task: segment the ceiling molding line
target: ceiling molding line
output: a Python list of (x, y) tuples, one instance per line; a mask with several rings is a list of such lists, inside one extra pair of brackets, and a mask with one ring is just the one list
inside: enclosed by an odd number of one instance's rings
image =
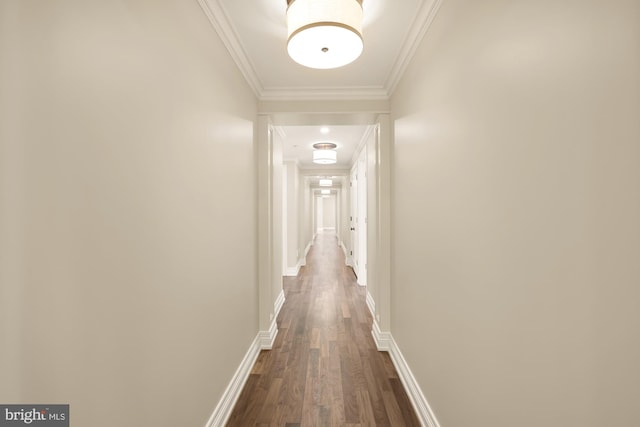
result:
[(241, 73), (256, 96), (260, 98), (263, 88), (253, 65), (240, 41), (228, 15), (218, 0), (197, 0), (208, 19), (230, 54), (232, 58), (240, 70)]
[(422, 3), (406, 37), (401, 50), (387, 79), (385, 86), (387, 89), (387, 97), (391, 97), (414, 55), (419, 45), (424, 38), (432, 23), (436, 16), (441, 5), (444, 0), (424, 0)]
[(267, 88), (262, 91), (260, 97), (260, 101), (292, 101), (303, 100), (307, 101), (322, 100), (388, 100), (387, 90), (382, 87), (374, 86), (376, 87), (330, 87), (324, 88), (320, 87), (316, 88), (294, 89), (296, 88)]

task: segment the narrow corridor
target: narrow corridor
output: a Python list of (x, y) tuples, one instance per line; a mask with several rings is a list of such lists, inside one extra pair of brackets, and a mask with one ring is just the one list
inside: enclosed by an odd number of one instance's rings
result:
[(366, 289), (357, 285), (353, 271), (345, 265), (344, 256), (332, 234), (321, 234), (316, 239), (307, 259), (307, 263), (298, 276), (285, 279), (284, 288), (286, 300), (278, 318), (279, 332), (272, 350), (261, 352), (227, 425), (240, 427), (260, 426), (420, 426), (416, 416), (388, 354), (377, 351), (371, 332), (373, 320), (365, 302)]

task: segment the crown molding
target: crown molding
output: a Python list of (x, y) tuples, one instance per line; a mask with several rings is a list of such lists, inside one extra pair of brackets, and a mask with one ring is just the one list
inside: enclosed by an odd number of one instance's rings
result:
[(254, 66), (244, 49), (235, 29), (221, 3), (217, 0), (197, 0), (199, 4), (234, 61), (245, 79), (256, 96), (260, 98), (263, 88)]
[(388, 100), (388, 92), (381, 86), (364, 86), (362, 87), (322, 87), (300, 88), (265, 88), (261, 93), (259, 97), (261, 101), (284, 101), (309, 100), (313, 101), (324, 100)]
[(227, 13), (219, 0), (197, 0), (199, 4), (245, 79), (259, 101), (313, 101), (334, 100), (338, 101), (347, 100), (388, 100), (391, 96), (435, 17), (443, 0), (423, 0), (405, 38), (404, 42), (393, 66), (383, 86), (341, 87), (319, 87), (303, 88), (281, 87), (264, 87), (251, 60), (247, 54)]
[(425, 36), (437, 14), (443, 0), (423, 0), (421, 5), (402, 45), (401, 50), (386, 81), (385, 87), (387, 90), (388, 97), (391, 97), (408, 66), (414, 56), (418, 46)]

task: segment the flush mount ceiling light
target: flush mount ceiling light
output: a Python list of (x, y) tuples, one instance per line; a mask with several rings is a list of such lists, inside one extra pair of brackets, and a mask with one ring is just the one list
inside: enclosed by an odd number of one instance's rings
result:
[(349, 64), (359, 57), (363, 49), (362, 26), (363, 15), (362, 0), (287, 0), (288, 52), (291, 58), (296, 62), (304, 66), (319, 69), (328, 69), (340, 67)]
[(336, 144), (328, 142), (322, 142), (313, 144), (314, 151), (313, 152), (313, 163), (320, 164), (335, 164), (337, 161), (337, 154), (335, 150), (338, 146)]
[(322, 191), (321, 189), (321, 194), (324, 195), (330, 195), (331, 191), (332, 190), (327, 189), (323, 189)]
[(320, 179), (319, 181), (319, 185), (324, 187), (328, 187), (332, 186), (332, 180), (330, 179)]

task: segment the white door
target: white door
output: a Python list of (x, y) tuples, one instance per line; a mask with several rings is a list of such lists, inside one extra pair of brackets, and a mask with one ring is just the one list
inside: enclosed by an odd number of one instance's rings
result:
[(359, 156), (357, 170), (357, 180), (358, 184), (357, 189), (358, 204), (357, 211), (357, 234), (358, 242), (357, 246), (358, 250), (357, 254), (358, 264), (358, 278), (357, 283), (362, 286), (366, 286), (367, 280), (367, 239), (368, 235), (367, 214), (367, 152), (365, 147)]
[(358, 205), (358, 195), (357, 188), (358, 184), (357, 179), (357, 166), (352, 169), (350, 177), (350, 254), (351, 264), (357, 277), (358, 275), (358, 265), (357, 261), (358, 257), (358, 229), (357, 225), (358, 217), (357, 211)]

